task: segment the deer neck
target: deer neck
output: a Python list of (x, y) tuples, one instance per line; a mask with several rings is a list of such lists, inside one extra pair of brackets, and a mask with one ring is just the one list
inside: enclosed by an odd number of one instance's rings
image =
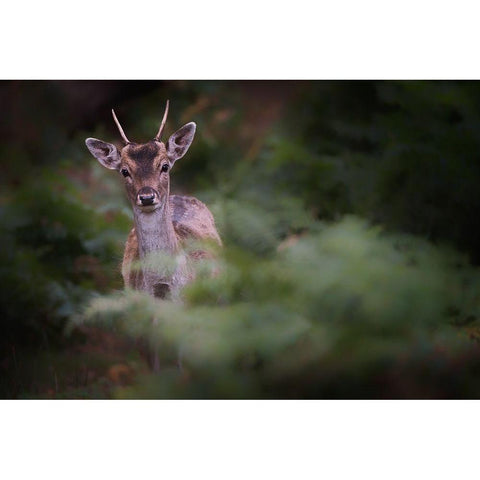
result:
[[(163, 205), (152, 212), (143, 212), (134, 208), (134, 219), (142, 271), (142, 282), (140, 289), (145, 291), (156, 297), (165, 298), (169, 291), (173, 299), (178, 297), (179, 288), (185, 283), (185, 263), (183, 258), (179, 259), (179, 243), (172, 223), (169, 200)], [(150, 263), (153, 258), (160, 259), (160, 263)], [(168, 257), (170, 262), (162, 263)], [(155, 252), (162, 255), (155, 256)]]
[(139, 249), (140, 258), (144, 258), (148, 254), (156, 252), (163, 252), (171, 254), (175, 254), (178, 250), (178, 240), (172, 223), (169, 200), (167, 199), (165, 203), (151, 212), (144, 212), (137, 208), (134, 208), (134, 220)]

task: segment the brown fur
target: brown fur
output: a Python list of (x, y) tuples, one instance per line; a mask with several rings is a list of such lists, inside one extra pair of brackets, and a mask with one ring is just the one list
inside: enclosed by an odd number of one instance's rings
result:
[[(214, 218), (205, 204), (193, 197), (171, 195), (169, 198), (172, 214), (172, 222), (177, 236), (180, 240), (181, 244), (190, 239), (203, 240), (211, 240), (221, 246), (222, 243), (215, 226)], [(140, 259), (137, 235), (133, 227), (129, 234), (126, 242), (122, 266), (122, 275), (126, 286), (137, 290), (142, 283), (143, 277), (141, 270), (131, 268), (132, 263)], [(213, 257), (210, 253), (204, 250), (195, 250), (189, 253), (189, 258), (194, 261)]]

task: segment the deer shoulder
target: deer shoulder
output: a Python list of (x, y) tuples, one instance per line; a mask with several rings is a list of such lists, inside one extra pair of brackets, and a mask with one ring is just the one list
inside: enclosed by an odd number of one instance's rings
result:
[(176, 195), (170, 195), (170, 203), (172, 214), (172, 222), (177, 236), (182, 240), (194, 239), (203, 240), (212, 240), (221, 246), (221, 240), (215, 226), (214, 218), (208, 207), (199, 200), (193, 197)]

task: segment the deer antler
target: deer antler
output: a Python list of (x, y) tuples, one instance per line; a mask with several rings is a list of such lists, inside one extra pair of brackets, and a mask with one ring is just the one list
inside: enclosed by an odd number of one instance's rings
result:
[(115, 122), (125, 143), (127, 144), (131, 143), (126, 136), (117, 118), (113, 109), (112, 110), (112, 114)]
[(161, 136), (163, 132), (167, 118), (169, 109), (169, 100), (167, 100), (164, 115), (161, 123), (160, 128), (156, 136), (155, 135), (155, 140), (160, 142), (161, 140)]

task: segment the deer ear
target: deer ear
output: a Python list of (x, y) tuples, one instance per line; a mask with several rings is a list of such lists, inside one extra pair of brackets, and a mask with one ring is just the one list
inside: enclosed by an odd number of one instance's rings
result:
[(117, 148), (112, 144), (93, 138), (87, 138), (85, 142), (87, 147), (93, 156), (106, 168), (115, 170), (119, 168), (121, 163), (120, 154)]
[(191, 144), (193, 140), (195, 133), (196, 129), (196, 125), (194, 122), (190, 122), (182, 127), (169, 137), (166, 147), (168, 156), (171, 162), (173, 163), (184, 156)]

